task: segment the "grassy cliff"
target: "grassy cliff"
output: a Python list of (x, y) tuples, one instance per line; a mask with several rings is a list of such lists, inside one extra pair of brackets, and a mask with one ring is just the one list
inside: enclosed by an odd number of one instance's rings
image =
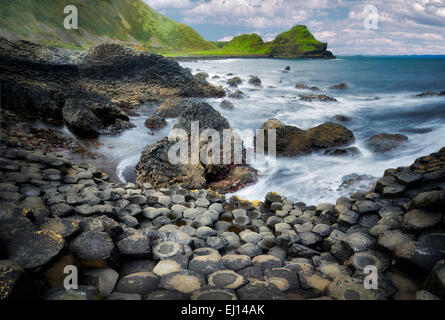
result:
[(279, 34), (272, 42), (264, 42), (262, 38), (256, 34), (246, 34), (235, 37), (229, 42), (212, 42), (213, 50), (208, 50), (173, 52), (175, 53), (163, 52), (167, 55), (172, 56), (242, 56), (282, 58), (331, 58), (334, 56), (327, 50), (327, 44), (316, 40), (310, 31), (303, 25), (297, 25), (290, 30)]
[[(0, 35), (9, 39), (26, 39), (43, 43), (71, 47), (85, 47), (95, 42), (112, 40), (153, 50), (206, 50), (214, 47), (206, 41), (190, 27), (179, 23), (158, 13), (147, 5), (141, 0), (16, 0), (0, 0)], [(64, 6), (72, 4), (78, 8), (79, 30), (66, 30), (63, 26), (63, 22), (66, 16), (63, 12)]]

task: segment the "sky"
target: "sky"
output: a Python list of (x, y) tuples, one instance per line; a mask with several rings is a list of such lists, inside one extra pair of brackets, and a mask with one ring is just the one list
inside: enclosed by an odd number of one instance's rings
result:
[(445, 0), (268, 0), (144, 0), (148, 5), (165, 15), (192, 27), (207, 40), (216, 41), (228, 41), (234, 36), (246, 33), (257, 33), (266, 41), (271, 41), (280, 33), (298, 24), (305, 24), (318, 40), (328, 43), (328, 49), (337, 55), (403, 55), (420, 54), (445, 55)]

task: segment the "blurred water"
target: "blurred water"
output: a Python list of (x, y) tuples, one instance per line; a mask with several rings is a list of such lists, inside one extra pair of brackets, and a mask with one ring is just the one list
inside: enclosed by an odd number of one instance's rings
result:
[[(344, 124), (356, 137), (355, 145), (362, 153), (356, 157), (335, 157), (316, 153), (302, 157), (278, 159), (276, 168), (268, 175), (260, 177), (259, 182), (236, 193), (244, 198), (262, 200), (268, 191), (276, 191), (295, 201), (302, 201), (312, 204), (335, 201), (339, 196), (348, 194), (353, 190), (338, 190), (344, 176), (352, 173), (372, 175), (379, 178), (387, 168), (410, 165), (417, 157), (437, 151), (445, 144), (445, 97), (414, 97), (420, 92), (445, 90), (445, 59), (371, 57), (345, 57), (337, 60), (292, 60), (246, 59), (210, 60), (180, 63), (185, 67), (191, 68), (193, 73), (204, 71), (209, 73), (211, 83), (225, 87), (229, 72), (242, 78), (244, 83), (238, 88), (248, 95), (243, 99), (228, 99), (236, 106), (232, 111), (220, 108), (221, 99), (207, 99), (209, 103), (226, 117), (234, 129), (257, 129), (270, 118), (276, 118), (288, 124), (295, 125), (302, 129), (307, 129), (331, 120), (333, 116), (341, 114), (350, 117), (353, 121)], [(122, 182), (135, 180), (134, 168), (144, 147), (169, 134), (176, 120), (169, 120), (168, 127), (153, 135), (148, 135), (143, 123), (156, 106), (148, 105), (141, 110), (141, 116), (131, 120), (137, 127), (127, 131), (117, 137), (101, 137), (99, 141), (102, 145), (98, 150), (117, 163), (117, 175)], [(409, 137), (408, 143), (402, 148), (383, 155), (372, 154), (366, 147), (365, 140), (371, 135), (383, 133), (402, 133)], [(298, 100), (298, 94), (309, 94), (313, 91), (294, 89), (297, 83), (320, 87), (320, 93), (335, 97), (338, 103), (302, 102)], [(263, 88), (256, 88), (247, 83), (250, 75), (261, 77)], [(346, 82), (350, 89), (344, 90), (329, 90), (330, 85)], [(292, 68), (288, 73), (282, 73), (287, 64)], [(211, 79), (218, 75), (220, 79)]]

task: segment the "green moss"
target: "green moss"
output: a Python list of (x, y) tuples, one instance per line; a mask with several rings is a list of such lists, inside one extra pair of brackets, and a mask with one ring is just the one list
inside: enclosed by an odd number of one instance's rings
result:
[(234, 38), (229, 42), (216, 42), (210, 43), (214, 46), (212, 50), (187, 51), (163, 51), (161, 53), (167, 56), (253, 56), (265, 57), (288, 58), (294, 58), (303, 57), (308, 55), (315, 56), (320, 55), (327, 48), (327, 44), (317, 41), (306, 27), (307, 26), (299, 25), (294, 27), (290, 30), (279, 35), (271, 42), (264, 42), (262, 38), (256, 34), (247, 34), (238, 36)]

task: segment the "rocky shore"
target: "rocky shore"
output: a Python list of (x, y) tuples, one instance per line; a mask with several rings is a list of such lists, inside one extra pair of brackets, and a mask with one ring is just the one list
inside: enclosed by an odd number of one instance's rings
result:
[(37, 44), (24, 41), (9, 41), (2, 38), (0, 42), (1, 99), (2, 107), (26, 114), (31, 117), (53, 123), (65, 123), (74, 133), (84, 136), (96, 136), (100, 134), (114, 134), (131, 127), (127, 113), (144, 102), (156, 101), (170, 97), (217, 97), (226, 95), (224, 90), (194, 76), (188, 71), (180, 67), (178, 63), (158, 55), (136, 50), (121, 45), (109, 43), (95, 45), (85, 52), (50, 48)]
[[(114, 44), (96, 45), (86, 52), (50, 48), (22, 41), (13, 42), (0, 39), (1, 100), (0, 173), (0, 300), (44, 299), (49, 300), (142, 300), (203, 299), (280, 300), (445, 299), (445, 147), (436, 153), (417, 159), (411, 166), (387, 170), (368, 193), (356, 192), (333, 203), (313, 204), (292, 201), (271, 190), (261, 202), (223, 195), (256, 181), (257, 172), (243, 161), (240, 165), (170, 164), (166, 155), (172, 143), (166, 136), (145, 148), (136, 167), (137, 183), (113, 183), (105, 169), (77, 160), (73, 155), (88, 153), (76, 139), (57, 130), (33, 126), (36, 121), (65, 125), (77, 135), (91, 137), (103, 134), (116, 134), (132, 126), (128, 119), (141, 103), (157, 100), (161, 105), (144, 124), (152, 131), (166, 126), (166, 119), (177, 118), (175, 128), (184, 130), (190, 137), (191, 123), (199, 120), (200, 132), (210, 127), (220, 132), (230, 129), (229, 121), (208, 104), (188, 98), (221, 97), (226, 94), (223, 88), (213, 86), (206, 81), (208, 74), (202, 72), (194, 76), (172, 60)], [(340, 114), (330, 121), (306, 130), (270, 118), (261, 129), (276, 129), (277, 157), (294, 157), (315, 152), (331, 155), (355, 156), (359, 151), (349, 145), (355, 141), (354, 133), (339, 123), (351, 121)], [(407, 136), (383, 133), (368, 138), (367, 147), (375, 153), (384, 153), (406, 143)], [(65, 267), (78, 269), (78, 289), (68, 289), (63, 286), (67, 276)], [(366, 266), (377, 268), (377, 289), (365, 289)], [(303, 101), (335, 102), (335, 98), (324, 95), (301, 95)], [(227, 84), (234, 89), (243, 81), (240, 77), (232, 77)], [(261, 79), (251, 76), (248, 83), (261, 88)], [(244, 93), (227, 89), (229, 95), (240, 99)], [(222, 101), (223, 108), (235, 108), (229, 100)], [(317, 90), (298, 83), (296, 89)], [(342, 83), (330, 88), (342, 90), (348, 87)], [(442, 95), (428, 92), (419, 96)], [(98, 156), (89, 153), (86, 159)]]
[[(396, 299), (445, 299), (444, 271), (445, 265), (445, 147), (433, 154), (418, 159), (409, 167), (388, 169), (371, 191), (340, 198), (336, 202), (313, 205), (289, 201), (285, 196), (270, 191), (263, 201), (248, 201), (234, 196), (229, 198), (216, 192), (203, 189), (191, 190), (176, 186), (155, 189), (147, 182), (140, 188), (133, 184), (116, 184), (107, 182), (100, 169), (88, 165), (82, 166), (34, 147), (18, 146), (16, 141), (7, 140), (0, 150), (0, 299), (92, 300), (97, 299), (141, 300), (176, 299), (239, 299), (243, 300), (266, 299)], [(63, 288), (65, 266), (77, 266), (79, 273), (79, 286), (76, 290)], [(374, 265), (378, 271), (378, 289), (364, 289), (364, 267)]]

